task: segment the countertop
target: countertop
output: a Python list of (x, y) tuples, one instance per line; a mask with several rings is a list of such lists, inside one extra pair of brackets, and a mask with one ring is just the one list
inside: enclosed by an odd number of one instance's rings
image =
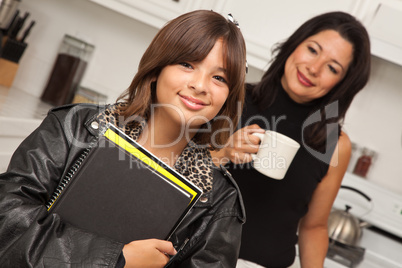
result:
[(12, 118), (30, 120), (42, 120), (46, 115), (49, 109), (54, 107), (44, 102), (39, 98), (17, 88), (12, 87), (8, 88), (0, 85), (0, 117), (7, 118)]
[(31, 133), (40, 123), (45, 117), (47, 113), (52, 106), (42, 101), (37, 97), (14, 87), (8, 88), (0, 85), (0, 138), (9, 137), (25, 137)]
[(22, 141), (24, 139), (33, 131), (37, 128), (45, 117), (48, 111), (52, 106), (43, 102), (37, 97), (14, 87), (8, 88), (0, 85), (0, 173), (5, 171), (11, 158), (12, 154)]

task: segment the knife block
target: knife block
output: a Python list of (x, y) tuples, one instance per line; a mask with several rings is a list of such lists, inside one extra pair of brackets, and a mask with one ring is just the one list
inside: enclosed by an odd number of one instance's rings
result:
[(0, 60), (0, 85), (3, 85), (7, 87), (11, 87), (19, 66), (19, 62), (27, 46), (27, 43), (21, 42), (10, 38), (6, 38), (4, 45), (2, 48)]
[(5, 59), (4, 58), (0, 58), (0, 85), (6, 86), (7, 87), (11, 87), (12, 85), (19, 66), (19, 64)]

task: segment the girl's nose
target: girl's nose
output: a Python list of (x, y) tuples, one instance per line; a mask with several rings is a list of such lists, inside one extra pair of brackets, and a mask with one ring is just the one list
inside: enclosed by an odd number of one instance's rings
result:
[(207, 93), (207, 86), (208, 84), (206, 75), (201, 73), (194, 73), (193, 77), (192, 78), (189, 82), (188, 86), (192, 89), (198, 94), (203, 94)]

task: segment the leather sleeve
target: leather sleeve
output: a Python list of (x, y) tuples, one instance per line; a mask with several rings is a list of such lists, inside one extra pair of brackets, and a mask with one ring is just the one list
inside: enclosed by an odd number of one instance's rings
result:
[(0, 176), (0, 267), (69, 267), (73, 266), (86, 267), (103, 266), (114, 267), (122, 250), (122, 244), (76, 228), (62, 222), (57, 214), (49, 214), (45, 206), (50, 196), (56, 188), (63, 173), (73, 158), (77, 157), (79, 149), (75, 148), (67, 138), (65, 131), (66, 126), (70, 127), (71, 133), (83, 131), (83, 124), (78, 124), (79, 120), (73, 120), (67, 125), (56, 117), (54, 113), (50, 113), (42, 123), (40, 127), (25, 139), (13, 155), (7, 171)]
[(213, 204), (203, 204), (199, 202), (194, 208), (187, 219), (200, 219), (193, 222), (185, 222), (181, 225), (187, 226), (187, 230), (193, 230), (192, 234), (187, 233), (183, 230), (178, 230), (179, 241), (184, 239), (184, 232), (190, 240), (178, 254), (177, 258), (170, 267), (194, 268), (215, 267), (235, 268), (240, 248), (242, 225), (245, 221), (245, 215), (240, 194), (234, 186), (225, 177), (221, 176), (214, 176), (214, 196), (209, 195), (209, 198), (213, 198)]

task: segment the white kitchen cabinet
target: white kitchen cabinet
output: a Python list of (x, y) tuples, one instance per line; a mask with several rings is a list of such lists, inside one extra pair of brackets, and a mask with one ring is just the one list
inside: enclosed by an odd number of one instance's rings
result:
[(202, 9), (211, 9), (225, 16), (231, 13), (239, 23), (247, 44), (247, 54), (248, 64), (258, 69), (263, 70), (267, 68), (271, 53), (272, 46), (277, 42), (287, 38), (302, 23), (309, 18), (323, 12), (339, 10), (348, 12), (352, 14), (356, 13), (356, 7), (360, 1), (358, 0), (341, 0), (333, 1), (311, 0), (298, 1), (294, 0), (284, 0), (280, 1), (272, 0), (250, 0), (246, 1), (240, 0), (89, 0), (155, 27), (160, 28), (169, 20), (181, 14), (191, 10)]
[(369, 33), (371, 41), (371, 48), (372, 54), (389, 61), (397, 64), (402, 65), (402, 31), (399, 29), (402, 25), (402, 0), (366, 0), (361, 3), (359, 10), (359, 14)]
[(398, 28), (402, 23), (402, 0), (340, 0), (334, 1), (324, 0), (306, 0), (302, 1), (292, 0), (250, 0), (246, 1), (240, 0), (89, 0), (160, 29), (167, 21), (179, 15), (192, 10), (201, 9), (211, 9), (220, 13), (225, 16), (230, 12), (239, 23), (247, 44), (247, 56), (248, 64), (260, 70), (267, 70), (271, 56), (271, 51), (276, 43), (283, 41), (308, 19), (322, 13), (332, 11), (345, 11), (357, 17), (368, 29), (372, 43), (372, 54), (392, 62), (402, 65), (402, 32)]
[(168, 21), (188, 11), (199, 9), (208, 9), (217, 10), (221, 8), (225, 0), (89, 0), (99, 4), (118, 12), (155, 27), (159, 29)]
[(232, 13), (239, 23), (247, 44), (247, 56), (249, 64), (259, 69), (265, 70), (268, 66), (268, 63), (271, 58), (271, 49), (275, 43), (282, 41), (290, 35), (304, 22), (308, 19), (318, 14), (330, 11), (344, 11), (353, 14), (357, 12), (356, 10), (359, 0), (339, 0), (335, 1), (309, 0), (298, 1), (294, 0), (284, 0), (280, 1), (272, 0), (250, 0), (246, 1), (240, 0), (227, 0), (222, 9), (222, 14), (228, 13)]

